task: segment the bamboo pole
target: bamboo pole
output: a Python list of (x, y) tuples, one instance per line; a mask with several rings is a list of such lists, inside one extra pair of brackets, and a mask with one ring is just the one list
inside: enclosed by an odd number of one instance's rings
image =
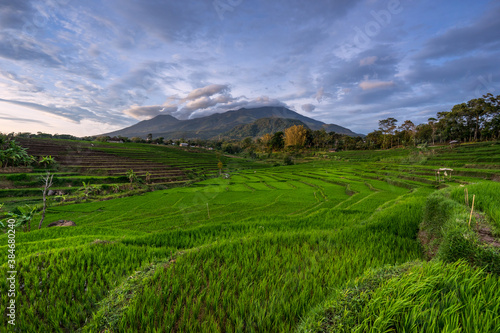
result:
[(207, 207), (208, 219), (210, 219), (210, 215), (208, 202), (206, 203)]
[(470, 225), (473, 212), (474, 207), (475, 195), (473, 195), (473, 198), (471, 211), (469, 221), (469, 227), (470, 229)]

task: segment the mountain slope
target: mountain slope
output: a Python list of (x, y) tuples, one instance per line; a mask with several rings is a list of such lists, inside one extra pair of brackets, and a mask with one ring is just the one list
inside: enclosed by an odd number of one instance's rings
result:
[(295, 125), (301, 125), (307, 128), (307, 126), (301, 121), (296, 119), (276, 118), (262, 118), (248, 124), (244, 124), (236, 125), (233, 129), (221, 135), (223, 138), (236, 139), (242, 139), (248, 137), (259, 137), (265, 134), (272, 134), (279, 131), (283, 131), (288, 128)]
[(248, 124), (262, 118), (283, 118), (299, 120), (313, 130), (318, 130), (323, 128), (328, 132), (333, 131), (342, 134), (353, 136), (360, 136), (346, 128), (333, 124), (326, 124), (322, 122), (299, 114), (284, 107), (259, 107), (261, 108), (246, 109), (244, 108), (237, 110), (214, 114), (204, 117), (186, 120), (179, 120), (169, 115), (160, 115), (148, 120), (143, 121), (124, 129), (105, 134), (107, 135), (116, 136), (120, 135), (130, 137), (135, 136), (146, 137), (148, 133), (152, 133), (154, 137), (163, 137), (168, 139), (181, 138), (197, 138), (206, 139), (217, 136), (229, 131), (237, 125)]

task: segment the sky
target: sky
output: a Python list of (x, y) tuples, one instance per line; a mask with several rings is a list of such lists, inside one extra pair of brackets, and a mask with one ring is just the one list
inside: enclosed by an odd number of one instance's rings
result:
[(451, 1), (419, 0), (313, 0), (205, 0), (174, 1), (132, 0), (83, 1), (69, 0), (0, 0), (0, 132), (42, 132), (83, 136), (100, 134), (123, 128), (160, 114), (169, 114), (179, 119), (189, 119), (246, 107), (285, 106), (303, 115), (328, 123), (334, 123), (364, 134), (377, 129), (379, 120), (394, 116), (400, 123), (408, 119), (418, 124), (455, 105), (489, 93), (500, 95), (500, 2), (476, 0)]

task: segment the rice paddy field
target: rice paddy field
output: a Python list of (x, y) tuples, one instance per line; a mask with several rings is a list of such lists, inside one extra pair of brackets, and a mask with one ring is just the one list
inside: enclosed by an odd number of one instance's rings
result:
[[(135, 145), (131, 148), (99, 147), (100, 151), (127, 159), (145, 160), (207, 175), (204, 180), (185, 186), (150, 192), (125, 198), (50, 206), (42, 229), (15, 235), (16, 275), (16, 326), (9, 325), (5, 318), (0, 324), (0, 331), (27, 332), (434, 332), (500, 332), (500, 293), (498, 232), (500, 228), (500, 144), (490, 142), (453, 148), (445, 147), (422, 151), (396, 150), (334, 153), (296, 165), (271, 167), (238, 159), (228, 160), (230, 178), (213, 177), (215, 153), (174, 154), (156, 147)], [(4, 277), (0, 282), (2, 314), (8, 314), (8, 282)], [(47, 224), (58, 219), (73, 220), (77, 227), (46, 228)], [(436, 181), (435, 168), (453, 168), (452, 176), (441, 182)], [(0, 235), (0, 249), (7, 259), (8, 235)], [(476, 202), (472, 215), (464, 193), (466, 188)], [(1, 276), (7, 276), (9, 270), (6, 258), (0, 267)], [(430, 257), (428, 248), (437, 250)]]

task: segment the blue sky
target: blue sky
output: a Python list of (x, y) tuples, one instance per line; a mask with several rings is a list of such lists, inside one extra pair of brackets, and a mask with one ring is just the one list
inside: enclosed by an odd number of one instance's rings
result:
[(161, 1), (118, 0), (98, 1), (54, 0), (22, 1), (0, 0), (0, 132), (22, 131), (94, 135), (125, 127), (160, 114), (170, 114), (182, 120), (245, 107), (282, 105), (302, 114), (328, 123), (334, 123), (365, 134), (378, 128), (378, 120), (389, 117), (421, 123), (438, 112), (449, 110), (453, 105), (487, 93), (500, 94), (500, 3), (496, 1), (341, 0), (337, 1), (259, 0)]

